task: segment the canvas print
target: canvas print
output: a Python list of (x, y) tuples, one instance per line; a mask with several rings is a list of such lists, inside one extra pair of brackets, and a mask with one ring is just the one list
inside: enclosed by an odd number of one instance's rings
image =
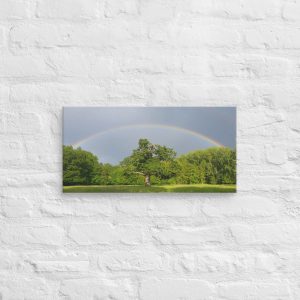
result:
[(65, 107), (63, 114), (63, 192), (70, 193), (158, 193), (211, 193), (236, 192), (236, 107), (82, 107)]

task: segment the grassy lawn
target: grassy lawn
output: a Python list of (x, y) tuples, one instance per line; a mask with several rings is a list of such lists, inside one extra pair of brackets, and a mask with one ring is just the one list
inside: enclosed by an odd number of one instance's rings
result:
[(63, 186), (63, 192), (68, 193), (151, 193), (164, 192), (187, 193), (204, 193), (223, 192), (231, 193), (236, 192), (236, 185), (221, 185), (199, 184), (192, 184), (188, 185), (181, 184), (177, 185), (166, 185), (146, 187), (141, 185), (121, 185), (101, 186), (97, 185), (89, 186)]

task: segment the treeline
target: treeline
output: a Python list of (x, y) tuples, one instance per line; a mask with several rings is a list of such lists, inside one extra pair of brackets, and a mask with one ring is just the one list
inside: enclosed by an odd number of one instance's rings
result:
[[(149, 150), (145, 151), (145, 149), (152, 149), (151, 147), (156, 146), (160, 147), (155, 150), (142, 169), (144, 173), (148, 170), (155, 169), (155, 172), (149, 173), (151, 178), (151, 184), (196, 184), (200, 183), (217, 184), (236, 184), (236, 151), (229, 148), (219, 147), (210, 148), (203, 150), (199, 150), (182, 155), (177, 158), (171, 158), (170, 151), (174, 151), (169, 148), (157, 145), (152, 145), (148, 140), (139, 140), (149, 143), (146, 145), (141, 144), (139, 149), (134, 150), (133, 155), (123, 160), (119, 165), (115, 166), (99, 162), (97, 156), (80, 148), (75, 149), (71, 146), (63, 146), (63, 185), (142, 185), (146, 182), (142, 172), (134, 172), (131, 170), (140, 170), (135, 166), (140, 165), (146, 154), (149, 158)], [(162, 157), (169, 157), (163, 161)]]
[(191, 184), (201, 183), (218, 184), (236, 184), (236, 151), (229, 148), (220, 148), (216, 147), (214, 148), (210, 148), (203, 150), (199, 150), (180, 156), (177, 160), (179, 167), (179, 171), (176, 175), (175, 179), (176, 183)]

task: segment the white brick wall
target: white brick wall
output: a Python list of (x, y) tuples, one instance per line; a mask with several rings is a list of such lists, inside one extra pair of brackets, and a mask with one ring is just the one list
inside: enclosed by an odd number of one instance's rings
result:
[[(257, 300), (300, 299), (300, 51), (300, 0), (46, 0), (1, 0), (0, 5), (0, 281), (0, 299), (112, 299), (153, 300)], [(61, 118), (63, 105), (238, 105), (238, 194), (232, 195), (62, 195), (61, 190)]]

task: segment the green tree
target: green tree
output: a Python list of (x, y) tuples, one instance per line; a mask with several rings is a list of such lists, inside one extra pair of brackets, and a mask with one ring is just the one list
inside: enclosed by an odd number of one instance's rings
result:
[(199, 175), (199, 171), (197, 165), (194, 164), (190, 162), (183, 156), (178, 159), (179, 171), (177, 177), (177, 181), (178, 183), (187, 184), (192, 184), (199, 183), (200, 180)]
[(202, 160), (199, 166), (199, 183), (204, 184), (205, 182), (206, 165), (206, 161), (204, 160)]
[(186, 154), (179, 157), (177, 160), (180, 166), (180, 172), (177, 173), (176, 180), (177, 183), (198, 183), (221, 184), (232, 184), (236, 183), (236, 151), (229, 148), (223, 147), (215, 147), (202, 150), (197, 150)]
[(63, 185), (82, 185), (91, 184), (95, 175), (100, 172), (100, 168), (97, 156), (96, 156), (91, 153), (87, 151), (82, 150), (81, 148), (75, 149), (71, 146), (63, 146)]
[(100, 163), (99, 166), (99, 167), (96, 173), (93, 177), (92, 180), (92, 184), (103, 185), (110, 185), (112, 181), (112, 177), (111, 175), (113, 168), (113, 166), (107, 163), (105, 164)]
[(124, 159), (122, 163), (121, 163), (124, 168), (126, 174), (138, 174), (144, 176), (144, 182), (145, 186), (151, 186), (151, 176), (155, 176), (159, 178), (166, 179), (171, 177), (175, 175), (177, 170), (177, 165), (175, 161), (176, 152), (172, 149), (165, 146), (158, 145), (152, 143), (146, 139), (140, 139), (137, 149), (133, 150), (132, 155)]

